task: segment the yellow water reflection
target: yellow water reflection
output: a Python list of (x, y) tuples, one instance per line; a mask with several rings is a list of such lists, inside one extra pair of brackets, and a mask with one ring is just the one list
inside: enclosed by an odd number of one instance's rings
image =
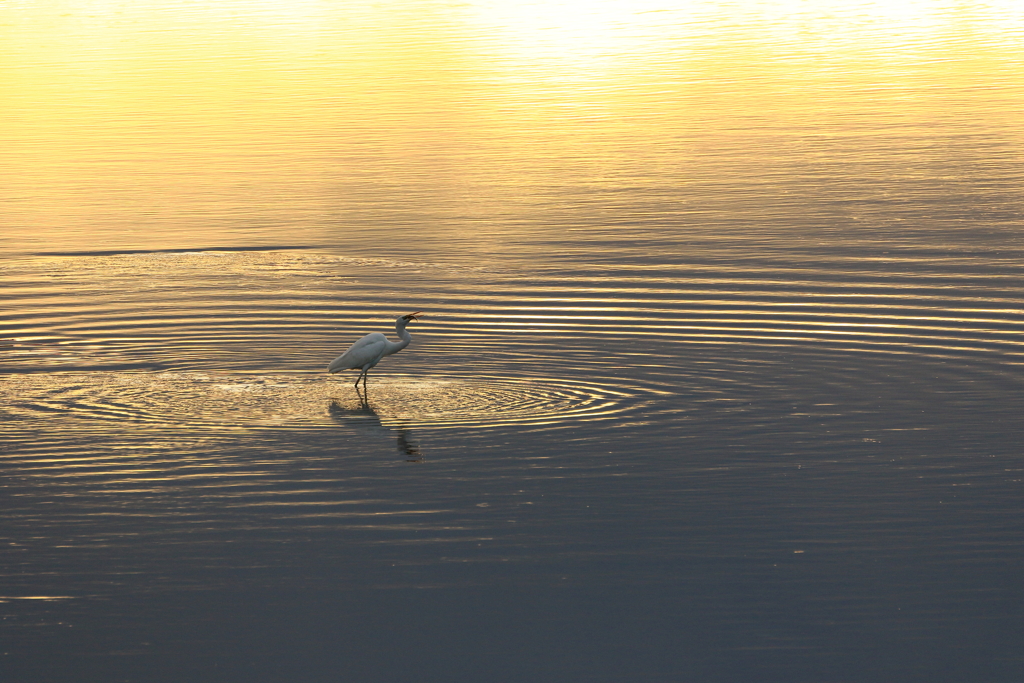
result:
[(135, 430), (186, 423), (193, 430), (284, 428), (321, 428), (328, 424), (344, 424), (363, 436), (401, 436), (406, 429), (421, 430), (472, 427), (571, 425), (619, 419), (643, 407), (658, 391), (625, 381), (615, 385), (577, 382), (560, 379), (535, 379), (492, 376), (428, 378), (397, 375), (377, 378), (366, 398), (346, 382), (291, 375), (286, 376), (189, 373), (90, 373), (19, 375), (5, 381), (0, 390), (0, 416), (13, 421), (30, 421), (60, 415), (101, 426), (105, 422), (130, 423)]
[[(50, 241), (72, 248), (118, 245), (162, 246), (201, 230), (203, 247), (271, 239), (269, 231), (283, 228), (314, 241), (336, 232), (338, 222), (362, 227), (425, 215), (450, 239), (466, 239), (487, 255), (499, 251), (504, 239), (480, 228), (479, 219), (551, 223), (568, 210), (586, 218), (587, 198), (564, 198), (564, 187), (619, 190), (637, 185), (678, 189), (706, 177), (744, 179), (770, 176), (773, 193), (789, 192), (796, 179), (820, 172), (885, 178), (887, 141), (869, 156), (870, 168), (846, 158), (865, 151), (855, 137), (952, 136), (970, 131), (1020, 143), (1019, 109), (1024, 99), (1021, 17), (1015, 3), (755, 2), (469, 2), (456, 5), (426, 1), (377, 4), (238, 0), (218, 3), (122, 2), (7, 4), (0, 10), (5, 36), (0, 92), (3, 113), (2, 214), (8, 244), (36, 249)], [(948, 153), (934, 148), (921, 152), (924, 164)]]

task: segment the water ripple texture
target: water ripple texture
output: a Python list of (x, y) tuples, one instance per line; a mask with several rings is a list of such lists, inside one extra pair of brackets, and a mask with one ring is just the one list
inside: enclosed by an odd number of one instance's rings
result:
[[(187, 425), (196, 429), (275, 427), (325, 427), (337, 422), (346, 424), (345, 410), (359, 412), (363, 398), (347, 381), (303, 376), (267, 375), (213, 375), (201, 373), (126, 373), (99, 372), (83, 374), (29, 374), (8, 378), (0, 387), (0, 415), (9, 420), (37, 420), (60, 416), (83, 420), (113, 421), (120, 424)], [(621, 419), (655, 400), (655, 393), (636, 386), (625, 388), (551, 378), (522, 378), (490, 376), (444, 378), (395, 376), (374, 380), (365, 401), (384, 427), (413, 427), (417, 429), (438, 429), (454, 427), (535, 427), (558, 424)]]

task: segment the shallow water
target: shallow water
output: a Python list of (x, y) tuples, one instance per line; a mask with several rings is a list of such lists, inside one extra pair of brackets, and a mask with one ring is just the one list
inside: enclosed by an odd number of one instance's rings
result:
[[(8, 50), (0, 192), (0, 443), (5, 505), (0, 560), (4, 676), (21, 681), (569, 681), (1008, 681), (1024, 677), (1021, 594), (1024, 371), (1024, 245), (1021, 241), (1021, 21), (1011, 4), (918, 3), (901, 10), (868, 3), (511, 4), (407, 2), (385, 7), (235, 2), (208, 7), (157, 2), (47, 11), (25, 3), (0, 9), (13, 38)], [(324, 368), (354, 340), (418, 309), (412, 345), (372, 370), (366, 397)]]

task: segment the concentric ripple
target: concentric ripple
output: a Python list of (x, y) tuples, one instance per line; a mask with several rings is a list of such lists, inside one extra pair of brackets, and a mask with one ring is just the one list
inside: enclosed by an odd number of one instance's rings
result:
[[(307, 250), (174, 252), (37, 256), (14, 262), (0, 276), (13, 306), (0, 319), (0, 413), (22, 421), (70, 415), (83, 428), (117, 431), (119, 423), (165, 425), (205, 434), (245, 428), (278, 428), (378, 430), (514, 427), (535, 430), (598, 428), (644, 437), (652, 423), (678, 437), (702, 438), (699, 426), (770, 431), (786, 424), (803, 431), (825, 406), (838, 405), (851, 439), (877, 438), (879, 430), (915, 428), (952, 416), (992, 414), (987, 396), (1016, 396), (1024, 326), (1019, 267), (1000, 254), (966, 252), (953, 259), (911, 250), (879, 260), (863, 250), (803, 251), (794, 247), (784, 254), (737, 256), (726, 269), (710, 253), (693, 252), (687, 265), (631, 262), (513, 271), (446, 268), (434, 262), (370, 259)], [(350, 385), (355, 377), (326, 377), (326, 363), (367, 331), (390, 332), (396, 315), (413, 310), (428, 312), (413, 329), (414, 344), (375, 369), (365, 406)]]
[(183, 424), (198, 428), (304, 426), (311, 427), (352, 423), (345, 416), (375, 416), (381, 426), (426, 429), (459, 427), (538, 426), (564, 426), (570, 423), (617, 419), (656, 399), (654, 395), (638, 388), (626, 389), (555, 379), (521, 379), (499, 376), (443, 378), (393, 376), (373, 382), (365, 404), (348, 381), (298, 376), (272, 375), (235, 376), (198, 373), (99, 373), (12, 376), (2, 387), (0, 414), (8, 418), (37, 419), (58, 414), (81, 419), (162, 424)]

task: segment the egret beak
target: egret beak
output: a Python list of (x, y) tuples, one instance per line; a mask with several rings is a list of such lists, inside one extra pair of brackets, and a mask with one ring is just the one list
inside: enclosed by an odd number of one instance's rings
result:
[(417, 320), (424, 315), (423, 314), (422, 312), (417, 312), (415, 313), (409, 314), (405, 316), (404, 317), (410, 320)]

